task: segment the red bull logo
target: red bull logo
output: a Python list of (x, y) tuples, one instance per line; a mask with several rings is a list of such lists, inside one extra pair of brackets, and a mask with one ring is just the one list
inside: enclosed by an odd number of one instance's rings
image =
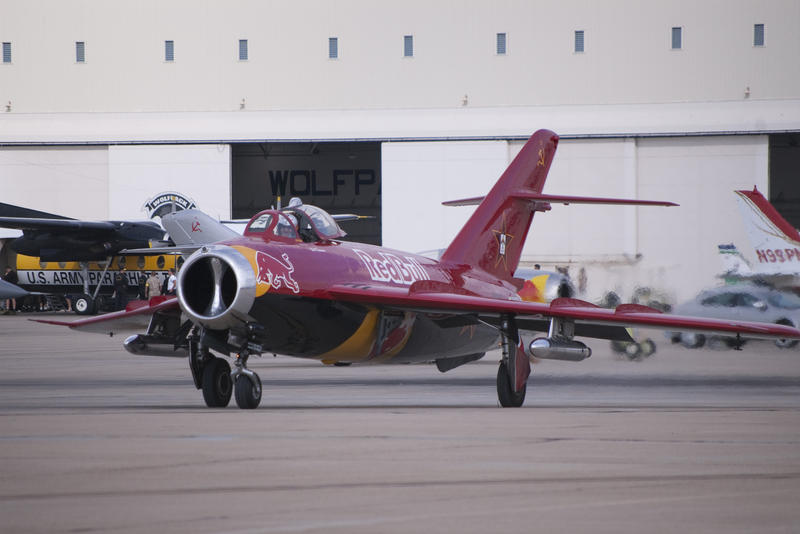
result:
[(374, 256), (364, 251), (356, 249), (355, 252), (366, 267), (370, 277), (373, 281), (390, 282), (406, 285), (410, 285), (415, 281), (431, 279), (420, 263), (412, 257), (408, 256), (402, 258), (393, 254), (381, 252)]
[(283, 253), (279, 259), (267, 253), (260, 251), (256, 251), (256, 262), (258, 271), (257, 276), (258, 284), (268, 284), (271, 288), (280, 289), (285, 287), (295, 293), (299, 293), (300, 290), (299, 285), (294, 279), (292, 275), (294, 268), (288, 254)]

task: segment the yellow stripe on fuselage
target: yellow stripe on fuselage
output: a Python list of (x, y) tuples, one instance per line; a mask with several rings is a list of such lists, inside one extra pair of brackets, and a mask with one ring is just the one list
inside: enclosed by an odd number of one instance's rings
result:
[(363, 360), (368, 357), (377, 337), (377, 325), (380, 312), (376, 309), (370, 309), (358, 329), (345, 341), (340, 345), (332, 350), (317, 357), (325, 364), (331, 364), (341, 361), (345, 361), (350, 362)]
[(232, 245), (231, 248), (235, 249), (247, 259), (253, 270), (257, 281), (256, 292), (256, 297), (259, 297), (263, 295), (269, 290), (271, 286), (270, 284), (259, 279), (259, 271), (256, 257), (257, 251), (248, 247)]

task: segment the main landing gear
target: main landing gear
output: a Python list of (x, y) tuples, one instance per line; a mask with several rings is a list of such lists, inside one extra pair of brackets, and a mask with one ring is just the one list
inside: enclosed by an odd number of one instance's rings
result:
[(521, 407), (524, 401), (527, 387), (527, 380), (530, 373), (530, 362), (520, 342), (519, 334), (513, 318), (509, 316), (503, 318), (501, 322), (502, 357), (497, 374), (497, 385), (498, 401), (502, 407)]
[(574, 321), (555, 317), (551, 318), (547, 337), (534, 339), (527, 350), (521, 341), (513, 316), (503, 316), (500, 329), (503, 355), (497, 374), (497, 388), (499, 404), (503, 407), (520, 407), (524, 402), (527, 380), (531, 371), (529, 355), (536, 358), (569, 361), (581, 361), (591, 356), (591, 349), (582, 343), (574, 340), (575, 330)]
[(208, 407), (226, 407), (229, 403), (233, 389), (233, 383), (231, 377), (231, 369), (227, 361), (216, 357), (210, 357), (204, 367), (202, 378), (202, 390), (204, 399)]
[(207, 406), (211, 408), (220, 408), (227, 407), (233, 394), (239, 409), (254, 409), (259, 406), (262, 394), (262, 385), (258, 375), (246, 367), (246, 363), (250, 355), (248, 351), (244, 350), (235, 356), (233, 371), (226, 360), (212, 355), (206, 346), (201, 345), (197, 340), (190, 339), (189, 346), (189, 358), (192, 374), (196, 387), (202, 390), (203, 397)]
[(508, 367), (505, 361), (501, 361), (497, 373), (497, 387), (498, 401), (502, 407), (521, 407), (524, 402), (527, 386), (526, 384), (519, 391), (515, 391), (512, 385), (512, 381), (509, 377)]

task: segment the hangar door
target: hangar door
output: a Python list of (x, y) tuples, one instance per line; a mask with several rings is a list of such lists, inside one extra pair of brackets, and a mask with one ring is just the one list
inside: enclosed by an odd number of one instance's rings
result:
[(341, 223), (350, 240), (375, 244), (381, 244), (381, 168), (380, 143), (372, 142), (282, 143), (265, 142), (232, 144), (232, 216), (238, 219), (246, 219), (261, 210), (277, 205), (279, 196), (284, 207), (292, 197), (299, 197), (304, 203), (318, 206), (332, 214), (349, 213), (372, 217), (365, 220)]
[(769, 200), (791, 225), (796, 228), (800, 227), (800, 182), (798, 178), (800, 174), (800, 133), (789, 133), (769, 135)]

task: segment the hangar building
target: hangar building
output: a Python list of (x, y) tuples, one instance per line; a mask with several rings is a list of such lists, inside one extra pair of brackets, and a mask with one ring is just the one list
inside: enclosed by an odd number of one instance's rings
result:
[(0, 201), (79, 218), (145, 218), (157, 211), (160, 200), (176, 194), (220, 219), (245, 218), (283, 198), (299, 196), (330, 211), (373, 215), (377, 218), (345, 227), (354, 238), (415, 252), (446, 247), (472, 208), (443, 208), (440, 201), (484, 194), (534, 130), (548, 127), (562, 137), (545, 193), (672, 200), (679, 208), (554, 206), (551, 212), (536, 216), (522, 260), (588, 272), (587, 298), (598, 298), (606, 288), (628, 296), (635, 285), (649, 285), (683, 299), (714, 282), (721, 266), (715, 249), (719, 243), (747, 243), (732, 190), (757, 186), (796, 227), (800, 223), (800, 3), (795, 0), (675, 0), (670, 2), (489, 0), (376, 2), (371, 0), (234, 1), (188, 0), (127, 2), (91, 0), (76, 2), (3, 0), (0, 18)]

